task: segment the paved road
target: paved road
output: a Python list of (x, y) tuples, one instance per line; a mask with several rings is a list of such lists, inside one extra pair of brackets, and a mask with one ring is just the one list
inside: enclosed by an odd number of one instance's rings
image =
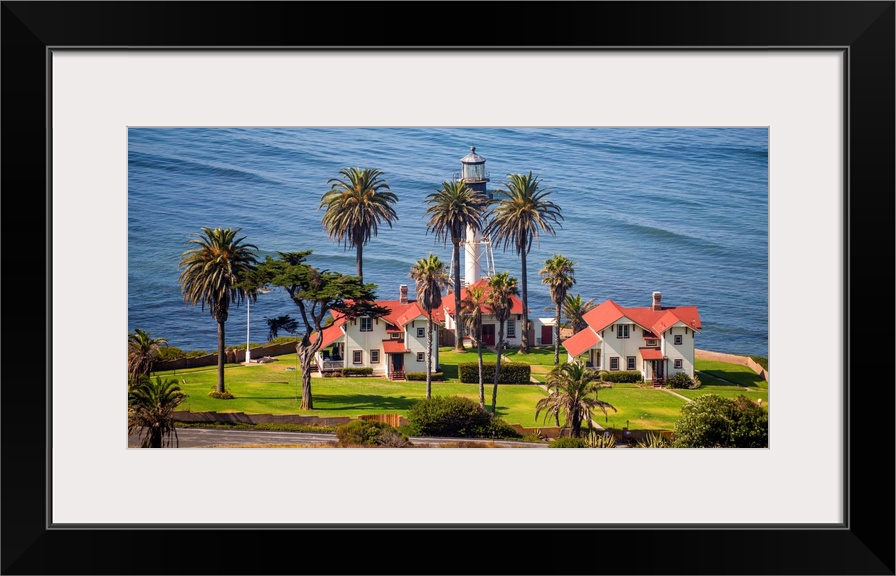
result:
[[(336, 434), (250, 430), (239, 430), (188, 428), (177, 428), (179, 448), (223, 447), (252, 444), (268, 445), (287, 444), (311, 444), (336, 447)], [(463, 442), (487, 443), (492, 441), (487, 439), (464, 439), (452, 438), (410, 437), (411, 444), (419, 445), (433, 445)], [(504, 441), (493, 441), (500, 447), (546, 448), (545, 444)], [(138, 446), (136, 437), (132, 436), (129, 439), (129, 447)]]

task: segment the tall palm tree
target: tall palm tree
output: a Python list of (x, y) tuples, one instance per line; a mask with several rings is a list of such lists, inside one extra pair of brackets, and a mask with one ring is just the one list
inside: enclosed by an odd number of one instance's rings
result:
[(507, 181), (495, 192), (498, 196), (492, 209), (490, 221), (486, 226), (484, 234), (490, 237), (495, 244), (503, 244), (504, 251), (509, 245), (521, 258), (522, 269), (521, 278), (521, 292), (523, 305), (522, 320), (522, 335), (520, 353), (529, 353), (529, 334), (526, 257), (532, 246), (534, 240), (540, 242), (540, 233), (545, 232), (555, 236), (554, 226), (561, 226), (560, 222), (563, 218), (558, 205), (546, 198), (552, 191), (542, 187), (540, 178), (533, 176), (531, 171), (527, 174), (510, 174)]
[(464, 240), (468, 229), (478, 233), (482, 231), (482, 217), (489, 204), (489, 200), (485, 195), (475, 191), (462, 182), (452, 181), (445, 181), (437, 192), (427, 195), (426, 199), (429, 205), (425, 214), (429, 216), (427, 232), (432, 231), (446, 246), (449, 241), (453, 244), (453, 269), (456, 324), (455, 329), (455, 351), (463, 352), (463, 322), (461, 310), (460, 295), (461, 284), (460, 277), (460, 247)]
[(154, 381), (144, 375), (136, 385), (130, 388), (128, 402), (128, 434), (138, 434), (142, 448), (159, 448), (172, 445), (172, 436), (177, 446), (177, 434), (173, 418), (173, 412), (186, 397), (177, 384), (176, 379), (163, 379), (156, 377)]
[(590, 424), (594, 410), (602, 411), (606, 418), (608, 409), (618, 411), (611, 404), (597, 399), (596, 391), (603, 386), (594, 380), (595, 374), (593, 370), (588, 369), (579, 361), (563, 363), (552, 370), (546, 382), (550, 395), (538, 401), (536, 405), (536, 420), (542, 411), (545, 411), (544, 420), (553, 415), (557, 420), (560, 414), (564, 414), (564, 426), (570, 426), (572, 437), (581, 437), (582, 422)]
[(519, 296), (516, 278), (510, 277), (508, 272), (494, 274), (488, 281), (488, 290), (487, 303), (498, 323), (498, 334), (497, 355), (494, 376), (492, 399), (492, 414), (496, 415), (496, 399), (499, 379), (500, 365), (503, 343), (505, 322), (510, 316), (512, 305), (511, 296)]
[(574, 271), (574, 263), (568, 258), (560, 254), (556, 254), (550, 258), (546, 260), (543, 268), (539, 272), (542, 277), (542, 283), (548, 285), (551, 299), (555, 306), (554, 349), (554, 366), (559, 366), (560, 321), (562, 304), (566, 297), (568, 290), (575, 284)]
[(433, 328), (432, 311), (440, 306), (442, 302), (441, 290), (448, 284), (448, 276), (443, 262), (436, 256), (430, 253), (428, 257), (420, 260), (411, 268), (410, 277), (415, 281), (416, 289), (417, 303), (428, 316), (427, 329), (426, 376), (426, 399), (431, 398), (432, 384), (432, 332)]
[(160, 353), (160, 347), (168, 344), (167, 339), (163, 338), (152, 338), (152, 334), (138, 328), (132, 333), (128, 333), (128, 361), (129, 385), (136, 385), (143, 376), (149, 376), (154, 364)]
[(471, 286), (466, 289), (466, 294), (464, 298), (461, 302), (461, 306), (466, 324), (475, 339), (476, 343), (478, 358), (479, 380), (479, 402), (481, 407), (485, 408), (483, 367), (482, 342), (482, 327), (483, 307), (487, 306), (488, 300), (485, 291), (482, 286)]
[(197, 237), (185, 243), (194, 247), (184, 252), (180, 262), (181, 273), (179, 278), (185, 302), (192, 305), (200, 304), (204, 312), (206, 306), (218, 325), (218, 370), (217, 393), (224, 393), (225, 327), (231, 303), (240, 304), (245, 297), (256, 299), (257, 292), (241, 286), (253, 272), (257, 264), (256, 255), (257, 247), (253, 244), (244, 243), (246, 237), (236, 237), (241, 229), (228, 229), (203, 227)]
[(353, 245), (356, 250), (357, 276), (363, 279), (363, 246), (367, 244), (371, 237), (378, 235), (378, 226), (384, 222), (391, 228), (393, 221), (397, 221), (398, 217), (393, 207), (398, 198), (390, 189), (388, 184), (382, 177), (382, 172), (376, 168), (344, 168), (339, 171), (341, 178), (332, 178), (327, 181), (331, 186), (330, 190), (323, 194), (319, 208), (326, 208), (322, 221), (324, 227), (329, 237), (343, 244), (345, 249)]
[(574, 334), (579, 332), (587, 327), (587, 323), (584, 319), (584, 315), (596, 306), (594, 299), (584, 301), (579, 293), (575, 295), (567, 295), (563, 302), (562, 309), (562, 313), (569, 323), (572, 329)]

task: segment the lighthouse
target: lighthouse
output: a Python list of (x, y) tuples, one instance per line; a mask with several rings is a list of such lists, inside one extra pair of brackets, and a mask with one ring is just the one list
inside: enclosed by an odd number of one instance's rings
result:
[[(462, 172), (456, 179), (474, 191), (482, 194), (491, 201), (492, 195), (487, 189), (487, 184), (489, 180), (485, 171), (485, 159), (476, 153), (475, 146), (471, 146), (469, 154), (461, 158)], [(464, 285), (469, 286), (480, 280), (482, 276), (482, 257), (485, 252), (483, 248), (484, 242), (481, 234), (468, 226), (464, 248)]]

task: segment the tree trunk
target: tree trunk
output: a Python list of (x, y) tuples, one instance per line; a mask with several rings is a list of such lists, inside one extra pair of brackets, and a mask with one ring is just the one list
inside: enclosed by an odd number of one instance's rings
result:
[(218, 370), (216, 391), (219, 393), (225, 393), (224, 376), (225, 352), (225, 322), (221, 320), (218, 320), (218, 329), (217, 333), (218, 339)]
[(554, 346), (555, 350), (554, 357), (554, 365), (555, 367), (559, 365), (559, 356), (560, 334), (560, 325), (561, 305), (560, 303), (556, 303), (554, 339)]
[(322, 331), (319, 331), (317, 340), (312, 344), (307, 332), (298, 343), (296, 347), (300, 362), (302, 374), (302, 395), (301, 410), (313, 410), (313, 401), (311, 387), (311, 366), (314, 355), (319, 349), (322, 341)]
[(455, 318), (456, 322), (455, 331), (455, 352), (462, 352), (465, 350), (463, 344), (463, 322), (460, 291), (461, 290), (460, 277), (460, 243), (456, 242), (453, 248), (454, 270), (455, 312)]
[(162, 448), (162, 433), (160, 428), (155, 426), (151, 429), (150, 436), (150, 448)]
[(362, 279), (363, 284), (363, 272), (362, 243), (357, 243), (356, 246), (356, 256), (357, 276)]
[(479, 400), (481, 408), (485, 408), (484, 386), (483, 371), (483, 359), (481, 341), (481, 330), (480, 330), (477, 341), (478, 362), (479, 376)]
[(522, 263), (521, 280), (521, 290), (523, 307), (522, 318), (522, 336), (520, 348), (520, 353), (525, 354), (529, 352), (528, 315), (527, 275), (526, 256), (526, 239), (524, 234), (522, 240), (521, 259)]
[(497, 354), (494, 377), (493, 389), (491, 406), (492, 408), (492, 415), (496, 417), (496, 400), (498, 388), (499, 377), (501, 356), (501, 352), (503, 344), (504, 328), (504, 320), (498, 322), (498, 339)]
[(426, 397), (427, 399), (431, 398), (432, 388), (431, 363), (432, 349), (432, 328), (433, 324), (432, 319), (432, 315), (431, 310), (427, 312), (428, 316), (427, 335), (427, 346), (426, 359), (427, 363), (426, 368)]

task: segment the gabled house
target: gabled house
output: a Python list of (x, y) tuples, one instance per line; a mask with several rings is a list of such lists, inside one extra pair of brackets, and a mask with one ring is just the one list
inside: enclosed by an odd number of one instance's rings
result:
[[(511, 296), (511, 313), (504, 327), (504, 347), (517, 347), (521, 344), (522, 334), (522, 322), (523, 304), (521, 299), (516, 296)], [(497, 345), (498, 323), (490, 308), (484, 306), (482, 333), (483, 347), (493, 347)], [(454, 292), (443, 296), (442, 301), (444, 317), (445, 332), (454, 332), (456, 325), (456, 313)], [(530, 344), (535, 344), (532, 335), (536, 333), (540, 334), (541, 325), (537, 319), (530, 316), (530, 321), (533, 325), (530, 331)], [(471, 347), (475, 346), (468, 330), (465, 326), (463, 330), (465, 347)], [(487, 295), (489, 291), (487, 279), (481, 279), (472, 285), (482, 287)], [(466, 298), (467, 288), (462, 288), (460, 294), (461, 300)]]
[[(415, 300), (408, 300), (408, 285), (400, 285), (398, 300), (377, 300), (376, 304), (390, 310), (387, 315), (380, 317), (361, 317), (350, 319), (337, 313), (332, 313), (334, 322), (322, 331), (322, 346), (315, 356), (319, 373), (331, 372), (351, 367), (371, 367), (374, 375), (394, 379), (404, 379), (405, 372), (426, 370), (427, 316)], [(432, 371), (438, 370), (438, 329), (444, 321), (444, 313), (438, 309), (433, 311)]]
[(587, 313), (584, 317), (588, 327), (562, 342), (570, 361), (587, 353), (586, 363), (595, 369), (611, 371), (626, 370), (639, 370), (644, 380), (653, 382), (655, 386), (663, 385), (666, 377), (678, 372), (684, 372), (694, 378), (695, 336), (702, 328), (699, 314), (696, 306), (661, 306), (661, 292), (653, 292), (651, 307), (623, 307), (609, 299)]

